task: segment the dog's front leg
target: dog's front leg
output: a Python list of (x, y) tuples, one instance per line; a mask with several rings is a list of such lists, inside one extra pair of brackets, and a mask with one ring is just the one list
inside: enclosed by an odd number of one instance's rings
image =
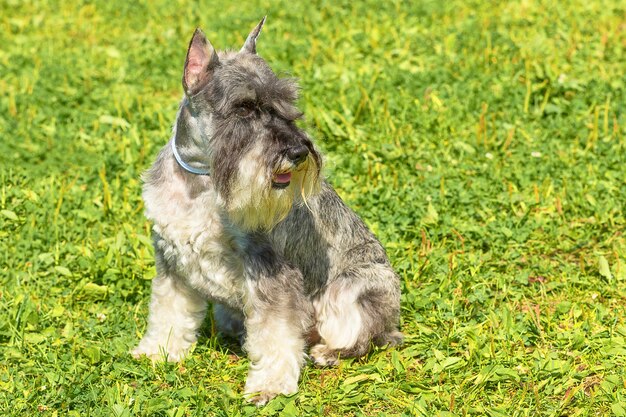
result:
[(297, 392), (300, 371), (305, 359), (305, 346), (304, 335), (311, 325), (312, 315), (312, 308), (302, 289), (302, 275), (300, 271), (271, 255), (265, 252), (262, 257), (251, 259), (246, 269), (246, 282), (244, 311), (245, 315), (246, 339), (244, 347), (249, 356), (250, 366), (245, 388), (245, 394), (249, 401), (262, 405), (279, 394), (289, 395)]
[(207, 302), (198, 292), (190, 288), (181, 280), (174, 276), (162, 272), (152, 281), (152, 291), (147, 328), (146, 332), (138, 346), (131, 352), (134, 357), (145, 355), (156, 361), (164, 359), (174, 362), (181, 360), (191, 346), (197, 340), (197, 332), (206, 314)]
[[(261, 405), (279, 394), (289, 395), (297, 392), (300, 370), (305, 358), (304, 350), (305, 346), (303, 335), (305, 318), (301, 311), (291, 308), (284, 303), (272, 302), (258, 287), (259, 282), (249, 284), (249, 296), (246, 311), (245, 325), (246, 329), (246, 339), (244, 347), (248, 354), (250, 362), (250, 366), (245, 388), (245, 394), (251, 402)], [(286, 297), (292, 296), (282, 293)], [(281, 291), (278, 287), (275, 291)]]

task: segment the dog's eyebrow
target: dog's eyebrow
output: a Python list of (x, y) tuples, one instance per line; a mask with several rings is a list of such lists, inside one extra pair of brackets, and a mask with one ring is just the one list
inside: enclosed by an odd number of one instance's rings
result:
[(257, 93), (255, 89), (251, 86), (237, 86), (227, 93), (230, 97), (230, 101), (234, 103), (255, 102), (257, 101)]
[(297, 120), (303, 116), (303, 113), (295, 106), (293, 104), (283, 100), (278, 100), (273, 102), (273, 104), (271, 107), (274, 112), (278, 114), (278, 116), (286, 120), (291, 121)]

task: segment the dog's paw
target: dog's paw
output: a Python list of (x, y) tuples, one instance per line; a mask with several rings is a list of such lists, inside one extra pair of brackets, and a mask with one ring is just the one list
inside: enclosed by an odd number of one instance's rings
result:
[(131, 356), (136, 359), (139, 359), (144, 356), (149, 358), (153, 362), (178, 362), (182, 360), (185, 355), (185, 351), (179, 351), (171, 352), (167, 351), (162, 347), (158, 346), (154, 347), (140, 344), (135, 348), (130, 351)]
[(259, 407), (264, 405), (277, 396), (279, 394), (271, 393), (256, 393), (254, 394), (249, 394), (245, 395), (246, 399), (246, 401), (251, 403)]
[(251, 403), (259, 407), (264, 405), (279, 395), (283, 395), (288, 396), (295, 394), (297, 392), (297, 388), (293, 390), (286, 390), (282, 392), (273, 392), (265, 390), (258, 392), (251, 391), (251, 392), (246, 391), (244, 394), (244, 398), (246, 398), (246, 401)]
[(329, 348), (327, 345), (321, 343), (312, 347), (309, 354), (315, 364), (316, 365), (322, 367), (331, 366), (336, 366), (339, 362), (339, 358), (337, 350)]
[(377, 346), (386, 347), (392, 347), (402, 345), (404, 339), (404, 335), (399, 331), (392, 331), (376, 338), (374, 342)]
[(244, 396), (247, 401), (259, 406), (265, 405), (269, 401), (279, 395), (289, 396), (294, 394), (298, 391), (297, 383), (297, 379), (281, 377), (278, 379), (264, 381), (258, 378), (258, 374), (248, 378), (244, 392)]

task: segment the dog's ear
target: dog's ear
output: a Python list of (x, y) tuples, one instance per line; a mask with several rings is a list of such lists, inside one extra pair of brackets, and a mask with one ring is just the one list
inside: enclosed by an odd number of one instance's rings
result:
[(258, 37), (265, 22), (267, 16), (265, 16), (250, 33), (247, 38), (243, 46), (239, 52), (245, 52), (253, 54), (256, 54), (256, 41)]
[(214, 69), (219, 63), (219, 59), (215, 50), (204, 34), (201, 29), (197, 28), (189, 44), (184, 67), (183, 82), (183, 87), (187, 96), (191, 96), (196, 93), (210, 81)]

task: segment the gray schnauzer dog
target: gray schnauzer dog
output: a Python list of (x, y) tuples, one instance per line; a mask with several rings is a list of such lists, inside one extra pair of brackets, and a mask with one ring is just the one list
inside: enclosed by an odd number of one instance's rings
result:
[(256, 42), (265, 18), (251, 32), (240, 51), (217, 52), (199, 29), (195, 31), (187, 52), (182, 82), (184, 91), (171, 138), (144, 177), (144, 197), (147, 217), (153, 222), (157, 275), (152, 283), (152, 292), (146, 333), (132, 355), (179, 362), (194, 343), (211, 300), (216, 325), (221, 332), (242, 339), (251, 364), (244, 391), (248, 400), (260, 405), (279, 394), (295, 394), (307, 349), (312, 360), (321, 367), (336, 364), (340, 357), (356, 357), (366, 354), (372, 346), (396, 345), (402, 341), (399, 325), (399, 281), (379, 241), (321, 177), (322, 158), (309, 137), (295, 123), (302, 115), (295, 105), (299, 89), (293, 79), (279, 79), (256, 51)]

